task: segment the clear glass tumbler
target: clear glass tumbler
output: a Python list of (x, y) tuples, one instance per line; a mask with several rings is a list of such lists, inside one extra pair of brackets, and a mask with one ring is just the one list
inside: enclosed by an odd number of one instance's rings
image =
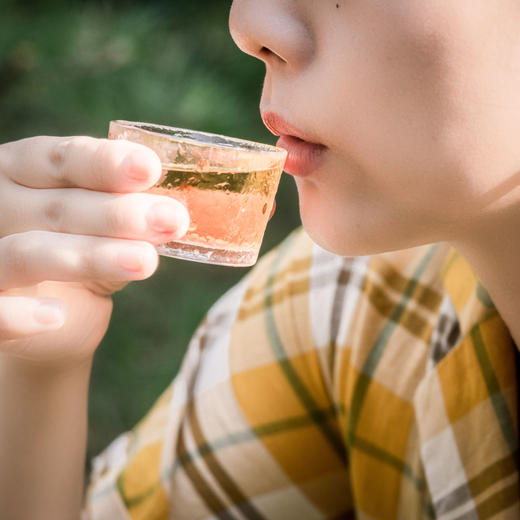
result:
[(161, 255), (199, 262), (233, 266), (250, 266), (256, 262), (261, 243), (273, 204), (286, 156), (286, 151), (269, 145), (213, 134), (146, 123), (123, 121), (110, 121), (108, 139), (123, 139), (146, 145), (155, 151), (161, 160), (163, 173), (159, 183), (148, 192), (173, 197), (185, 205), (190, 215), (191, 224), (184, 238), (158, 246), (158, 250)]

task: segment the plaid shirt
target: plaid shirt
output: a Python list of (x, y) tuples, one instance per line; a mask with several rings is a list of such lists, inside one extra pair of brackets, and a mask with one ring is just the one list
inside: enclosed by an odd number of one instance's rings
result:
[(193, 338), (178, 376), (136, 428), (115, 440), (94, 462), (84, 517), (90, 520), (144, 520), (217, 518), (230, 519), (300, 519), (341, 518), (376, 519), (520, 519), (517, 409), (518, 351), (484, 288), (463, 258), (445, 244), (432, 245), (368, 257), (344, 258), (329, 253), (314, 245), (303, 231), (297, 231), (258, 263), (245, 279), (215, 304)]

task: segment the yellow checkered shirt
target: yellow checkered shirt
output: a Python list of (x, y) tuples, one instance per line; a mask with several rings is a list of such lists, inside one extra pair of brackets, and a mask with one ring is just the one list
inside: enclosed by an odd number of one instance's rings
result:
[(179, 374), (136, 428), (120, 436), (95, 460), (83, 517), (90, 520), (237, 519), (463, 519), (519, 519), (518, 400), (518, 351), (508, 331), (469, 264), (449, 246), (438, 244), (373, 256), (345, 258), (330, 254), (312, 243), (300, 229), (262, 259), (246, 277), (214, 305), (192, 339)]

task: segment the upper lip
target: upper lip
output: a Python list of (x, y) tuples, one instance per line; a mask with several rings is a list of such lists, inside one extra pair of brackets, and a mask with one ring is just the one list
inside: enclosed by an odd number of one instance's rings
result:
[(272, 111), (261, 112), (262, 119), (266, 127), (276, 136), (291, 136), (313, 144), (320, 144), (313, 137), (294, 126), (278, 114)]

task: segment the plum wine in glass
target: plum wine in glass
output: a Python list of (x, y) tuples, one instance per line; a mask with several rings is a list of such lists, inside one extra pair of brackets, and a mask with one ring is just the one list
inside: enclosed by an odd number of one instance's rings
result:
[(113, 139), (125, 139), (145, 145), (153, 149), (161, 160), (163, 173), (159, 182), (147, 192), (173, 197), (185, 205), (190, 215), (190, 226), (185, 236), (180, 239), (159, 246), (158, 250), (161, 255), (201, 262), (233, 266), (250, 266), (256, 262), (262, 239), (271, 210), (286, 156), (286, 151), (269, 145), (207, 133), (152, 124), (122, 121), (111, 121), (108, 138)]

